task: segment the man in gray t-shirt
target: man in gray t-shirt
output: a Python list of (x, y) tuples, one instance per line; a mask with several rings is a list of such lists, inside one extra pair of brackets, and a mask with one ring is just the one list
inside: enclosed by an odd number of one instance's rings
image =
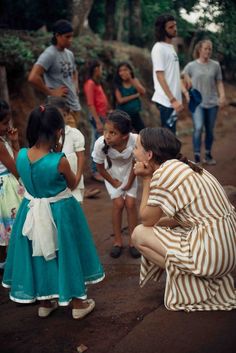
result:
[(39, 90), (47, 96), (52, 96), (65, 97), (67, 103), (75, 120), (75, 121), (69, 124), (76, 128), (79, 120), (79, 112), (81, 109), (78, 96), (78, 74), (76, 69), (74, 56), (72, 52), (68, 49), (71, 44), (73, 36), (73, 29), (69, 21), (63, 20), (58, 20), (53, 27), (53, 32), (52, 45), (45, 49), (45, 50), (40, 56), (30, 72), (28, 80)]

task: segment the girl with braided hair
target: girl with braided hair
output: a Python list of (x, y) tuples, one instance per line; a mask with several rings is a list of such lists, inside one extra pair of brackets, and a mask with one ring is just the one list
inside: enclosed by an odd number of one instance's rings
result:
[[(137, 186), (137, 180), (133, 171), (133, 151), (138, 134), (131, 133), (132, 128), (131, 121), (127, 113), (119, 110), (116, 110), (109, 114), (104, 127), (104, 136), (102, 136), (96, 141), (92, 155), (94, 161), (100, 174), (104, 177), (106, 188), (112, 200), (113, 205), (112, 210), (112, 218), (114, 234), (114, 243), (110, 253), (112, 257), (116, 258), (120, 256), (123, 248), (121, 230), (123, 209), (126, 208), (128, 221), (128, 225), (130, 236), (137, 223), (137, 211), (136, 206)], [(130, 255), (135, 258), (140, 257), (139, 253), (133, 246), (130, 239), (129, 246)]]
[(140, 285), (143, 286), (150, 278), (157, 280), (165, 269), (167, 275), (164, 302), (167, 309), (172, 310), (198, 311), (209, 310), (231, 310), (236, 308), (236, 292), (231, 274), (236, 264), (236, 216), (234, 208), (229, 201), (222, 186), (209, 172), (201, 168), (180, 154), (181, 143), (169, 129), (163, 128), (146, 128), (141, 131), (136, 143), (134, 154), (137, 161), (134, 167), (135, 174), (143, 178), (143, 190), (140, 208), (140, 216), (142, 224), (136, 227), (132, 235), (132, 241), (142, 255), (140, 274)]

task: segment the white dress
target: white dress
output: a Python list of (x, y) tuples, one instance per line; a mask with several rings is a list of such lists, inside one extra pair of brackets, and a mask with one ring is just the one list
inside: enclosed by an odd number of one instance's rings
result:
[[(77, 172), (77, 157), (76, 152), (84, 151), (85, 149), (85, 140), (83, 135), (78, 129), (70, 127), (71, 126), (66, 125), (65, 128), (65, 138), (63, 147), (62, 152), (64, 152), (69, 162), (70, 166), (72, 170), (76, 175)], [(84, 179), (82, 174), (80, 181), (78, 185), (72, 192), (73, 196), (78, 200), (76, 201), (82, 202), (83, 200), (84, 188)]]
[(97, 139), (95, 143), (94, 149), (92, 153), (92, 157), (95, 163), (104, 164), (106, 171), (115, 179), (119, 179), (122, 183), (119, 188), (114, 188), (109, 182), (105, 180), (106, 187), (111, 199), (117, 198), (121, 196), (125, 197), (127, 195), (136, 198), (137, 194), (138, 183), (136, 177), (131, 188), (127, 191), (123, 191), (123, 189), (127, 183), (131, 170), (133, 167), (133, 152), (138, 134), (130, 133), (126, 148), (121, 152), (120, 152), (110, 146), (108, 150), (108, 155), (113, 163), (110, 169), (107, 162), (106, 155), (103, 151), (104, 143), (104, 137), (102, 136)]

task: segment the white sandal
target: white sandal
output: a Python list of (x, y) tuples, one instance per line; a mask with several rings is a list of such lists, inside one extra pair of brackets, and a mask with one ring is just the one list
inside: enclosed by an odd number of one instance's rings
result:
[(38, 308), (38, 316), (42, 318), (46, 318), (47, 317), (54, 311), (58, 308), (58, 303), (55, 301), (53, 301), (51, 302), (52, 306), (50, 307), (42, 307), (42, 306)]
[(76, 309), (73, 308), (72, 311), (72, 315), (73, 319), (81, 319), (87, 315), (94, 309), (95, 305), (95, 301), (93, 299), (89, 299), (84, 301), (88, 303), (88, 306), (84, 308)]

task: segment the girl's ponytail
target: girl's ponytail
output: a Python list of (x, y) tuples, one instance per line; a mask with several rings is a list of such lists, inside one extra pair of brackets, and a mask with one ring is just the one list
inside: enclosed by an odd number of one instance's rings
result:
[(108, 165), (108, 168), (109, 170), (112, 166), (112, 162), (109, 156), (108, 157), (108, 152), (109, 146), (106, 142), (104, 138), (104, 147), (102, 149), (103, 152), (105, 153)]
[(180, 153), (178, 153), (176, 157), (176, 159), (177, 159), (182, 162), (188, 165), (189, 165), (190, 168), (196, 172), (200, 174), (204, 173), (203, 172), (203, 169), (195, 163), (187, 159), (188, 158), (184, 156)]

